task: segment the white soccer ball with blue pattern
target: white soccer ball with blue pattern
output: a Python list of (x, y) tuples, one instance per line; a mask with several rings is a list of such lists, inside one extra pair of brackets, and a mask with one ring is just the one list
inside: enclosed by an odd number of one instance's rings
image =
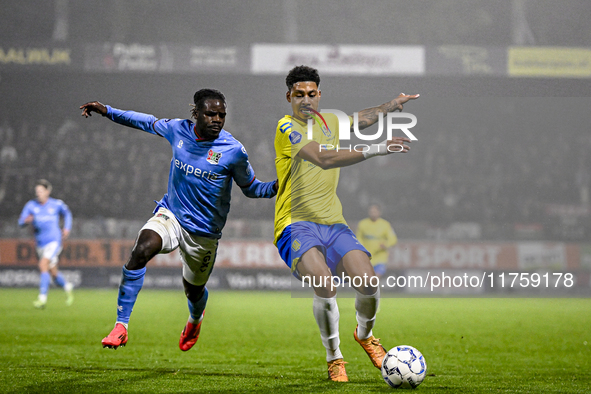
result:
[(383, 360), (381, 370), (383, 378), (387, 384), (394, 388), (415, 388), (420, 385), (426, 376), (427, 366), (424, 357), (415, 347), (402, 345), (391, 349), (386, 355)]

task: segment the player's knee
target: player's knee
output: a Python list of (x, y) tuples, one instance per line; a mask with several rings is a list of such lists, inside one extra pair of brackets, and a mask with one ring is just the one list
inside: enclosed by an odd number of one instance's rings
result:
[(337, 284), (333, 280), (332, 275), (318, 275), (314, 276), (309, 276), (301, 279), (309, 286), (312, 286), (315, 294), (319, 297), (326, 298), (330, 298), (334, 297), (337, 293)]
[(132, 251), (131, 256), (129, 261), (126, 265), (126, 268), (133, 270), (144, 268), (150, 259), (154, 256), (160, 251), (161, 247), (159, 242), (153, 238), (146, 238), (144, 239), (138, 240)]
[(314, 290), (315, 294), (319, 297), (326, 298), (330, 298), (335, 297), (337, 293), (336, 289), (333, 289), (325, 287), (315, 287)]
[(378, 276), (371, 276), (373, 277), (368, 277), (368, 282), (363, 284), (362, 286), (356, 288), (356, 290), (360, 293), (364, 295), (370, 296), (376, 294), (379, 289), (378, 282), (379, 284), (379, 280)]

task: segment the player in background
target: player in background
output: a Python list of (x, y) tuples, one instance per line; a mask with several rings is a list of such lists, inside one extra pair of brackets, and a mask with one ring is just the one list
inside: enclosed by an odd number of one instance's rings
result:
[(206, 284), (214, 265), (218, 244), (230, 207), (232, 181), (237, 183), (244, 195), (251, 198), (273, 198), (277, 189), (277, 181), (264, 183), (256, 179), (254, 171), (249, 162), (247, 152), (241, 143), (223, 128), (226, 115), (226, 100), (221, 92), (211, 89), (201, 89), (194, 94), (194, 107), (191, 113), (193, 120), (183, 119), (158, 119), (151, 115), (130, 111), (119, 110), (95, 101), (81, 106), (83, 116), (87, 117), (96, 112), (119, 124), (139, 129), (166, 139), (172, 147), (172, 155), (167, 192), (157, 204), (153, 216), (140, 230), (129, 259), (123, 268), (117, 303), (117, 320), (114, 328), (109, 335), (102, 340), (103, 347), (114, 348), (125, 345), (128, 340), (128, 324), (132, 310), (143, 284), (147, 264), (157, 253), (168, 253), (179, 247), (183, 266), (183, 282), (189, 310), (189, 317), (179, 341), (179, 346), (182, 351), (190, 350), (198, 338), (208, 297)]
[(368, 211), (368, 217), (360, 221), (358, 225), (356, 234), (357, 238), (368, 251), (371, 255), (371, 262), (375, 272), (378, 277), (383, 276), (386, 272), (389, 255), (389, 248), (397, 244), (397, 237), (390, 223), (381, 217), (381, 207), (377, 204), (370, 204)]
[[(392, 140), (373, 145), (365, 152), (326, 149), (327, 146), (337, 146), (339, 139), (339, 124), (337, 116), (330, 113), (318, 114), (318, 107), (321, 93), (318, 87), (320, 80), (317, 70), (306, 66), (299, 66), (291, 69), (286, 78), (287, 91), (286, 98), (291, 105), (292, 113), (279, 120), (275, 135), (276, 165), (279, 183), (275, 213), (275, 243), (281, 256), (297, 278), (309, 277), (314, 287), (313, 314), (320, 330), (322, 342), (325, 347), (329, 379), (342, 382), (348, 381), (339, 339), (339, 312), (336, 300), (336, 290), (331, 285), (332, 275), (342, 275), (374, 278), (375, 274), (367, 251), (357, 240), (343, 217), (341, 204), (336, 194), (340, 168), (358, 163), (377, 155), (385, 155), (391, 151), (408, 152), (410, 139), (396, 136)], [(354, 332), (354, 338), (364, 349), (375, 367), (379, 368), (386, 351), (372, 332), (379, 303), (379, 287), (370, 285), (374, 281), (368, 280), (361, 287), (357, 287), (355, 306), (358, 325)], [(402, 104), (419, 96), (401, 94), (396, 98), (378, 107), (371, 108), (358, 112), (359, 128), (363, 129), (377, 122), (380, 114), (402, 109)], [(313, 140), (307, 139), (307, 121), (314, 117)]]
[[(36, 181), (35, 188), (36, 199), (28, 201), (21, 212), (18, 222), (19, 226), (32, 225), (34, 229), (39, 261), (38, 265), (40, 273), (39, 296), (33, 303), (35, 307), (41, 309), (45, 308), (51, 278), (57, 286), (64, 288), (66, 295), (66, 305), (72, 305), (74, 299), (73, 294), (73, 285), (65, 280), (57, 267), (59, 256), (62, 250), (62, 241), (68, 238), (72, 225), (72, 215), (67, 205), (60, 199), (51, 198), (52, 185), (45, 179)], [(60, 219), (63, 219), (63, 227), (60, 228)]]

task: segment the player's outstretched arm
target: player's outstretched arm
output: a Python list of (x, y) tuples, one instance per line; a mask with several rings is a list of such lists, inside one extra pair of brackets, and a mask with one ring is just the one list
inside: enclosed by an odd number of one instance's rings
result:
[(97, 101), (93, 101), (79, 106), (82, 111), (81, 115), (87, 117), (91, 116), (93, 112), (99, 113), (100, 114), (119, 124), (145, 131), (159, 135), (161, 134), (156, 133), (153, 127), (154, 124), (158, 119), (152, 115), (133, 111), (121, 110), (113, 108), (109, 105), (105, 105)]
[[(410, 100), (414, 100), (419, 98), (419, 94), (409, 95), (402, 93), (397, 97), (389, 102), (388, 102), (376, 107), (368, 108), (358, 112), (358, 126), (360, 131), (376, 123), (380, 114), (385, 114), (389, 112), (402, 111), (404, 104)], [(354, 131), (352, 127), (350, 131)]]
[(393, 137), (392, 140), (386, 140), (378, 144), (372, 144), (363, 151), (347, 150), (327, 150), (315, 141), (311, 141), (299, 150), (298, 155), (303, 159), (311, 162), (324, 170), (334, 168), (349, 166), (370, 158), (375, 156), (379, 156), (394, 153), (407, 153), (411, 148), (406, 144), (410, 144), (411, 140), (406, 137)]

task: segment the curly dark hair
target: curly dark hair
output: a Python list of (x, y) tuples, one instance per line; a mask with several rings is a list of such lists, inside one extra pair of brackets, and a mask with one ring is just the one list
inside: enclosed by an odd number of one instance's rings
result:
[(196, 118), (196, 113), (198, 109), (202, 106), (205, 100), (210, 99), (217, 99), (221, 100), (225, 105), (226, 99), (223, 93), (218, 90), (212, 89), (201, 89), (194, 94), (194, 104), (192, 104), (192, 108), (191, 113), (194, 118)]
[(291, 90), (294, 84), (298, 82), (308, 81), (315, 82), (319, 87), (320, 79), (318, 70), (307, 66), (302, 65), (294, 67), (290, 70), (286, 78), (286, 83), (288, 90)]

